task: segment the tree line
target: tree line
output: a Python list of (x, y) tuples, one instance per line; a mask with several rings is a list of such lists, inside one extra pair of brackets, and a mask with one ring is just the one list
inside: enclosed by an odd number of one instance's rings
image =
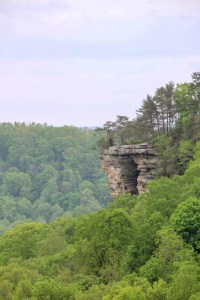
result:
[(162, 175), (172, 176), (174, 173), (183, 174), (188, 161), (191, 159), (193, 146), (200, 138), (200, 72), (196, 72), (192, 74), (192, 82), (176, 84), (169, 82), (165, 86), (158, 88), (153, 96), (149, 95), (144, 99), (140, 108), (137, 112), (136, 118), (131, 120), (125, 116), (118, 116), (115, 122), (107, 121), (102, 128), (97, 128), (97, 131), (101, 132), (102, 136), (98, 143), (101, 150), (114, 145), (133, 144), (148, 142), (155, 146), (160, 157), (162, 170)]

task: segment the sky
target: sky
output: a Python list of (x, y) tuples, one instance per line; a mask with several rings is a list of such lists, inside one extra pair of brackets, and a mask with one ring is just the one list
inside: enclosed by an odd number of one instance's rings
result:
[(56, 126), (71, 125), (80, 127), (101, 126), (107, 121), (114, 121), (117, 115), (126, 115), (131, 119), (135, 117), (136, 111), (141, 105), (143, 100), (148, 94), (153, 95), (156, 89), (171, 81), (178, 83), (191, 81), (191, 73), (200, 71), (200, 0), (194, 0), (66, 0), (0, 0), (0, 122), (8, 122), (45, 123)]

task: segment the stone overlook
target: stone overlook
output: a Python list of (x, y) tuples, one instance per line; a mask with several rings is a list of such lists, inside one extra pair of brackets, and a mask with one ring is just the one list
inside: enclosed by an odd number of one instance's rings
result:
[(152, 180), (155, 176), (156, 168), (158, 164), (158, 158), (153, 147), (145, 143), (143, 144), (139, 144), (118, 146), (114, 146), (107, 149), (101, 152), (100, 156), (102, 167), (105, 171), (108, 178), (109, 184), (111, 191), (112, 196), (114, 197), (120, 194), (124, 194), (128, 193), (135, 194), (141, 193), (145, 191), (145, 185)]

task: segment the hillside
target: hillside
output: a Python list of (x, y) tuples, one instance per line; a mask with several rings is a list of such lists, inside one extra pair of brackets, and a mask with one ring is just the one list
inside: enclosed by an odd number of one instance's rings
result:
[(161, 179), (152, 181), (149, 185), (149, 191), (139, 196), (124, 195), (117, 198), (111, 203), (107, 209), (74, 218), (70, 216), (59, 219), (49, 224), (35, 223), (22, 224), (6, 232), (0, 239), (0, 299), (57, 299), (95, 299), (116, 299), (152, 299), (182, 300), (186, 299), (195, 300), (199, 299), (200, 291), (200, 267), (199, 263), (200, 241), (199, 225), (200, 221), (200, 143), (196, 143), (194, 161), (191, 161), (184, 175)]
[(91, 211), (95, 211), (107, 205), (111, 198), (105, 175), (101, 169), (96, 146), (97, 135), (94, 131), (86, 129), (79, 129), (71, 126), (57, 127), (35, 124), (28, 125), (16, 123), (14, 124), (6, 123), (0, 124), (0, 230), (2, 231), (19, 223), (38, 221), (45, 223), (67, 214), (77, 215), (81, 213), (87, 213)]
[(107, 121), (102, 128), (98, 128), (95, 130), (102, 132), (103, 136), (98, 142), (100, 149), (104, 149), (114, 145), (149, 143), (155, 147), (160, 159), (160, 172), (157, 176), (172, 176), (175, 174), (183, 174), (188, 162), (192, 157), (195, 143), (200, 140), (200, 72), (193, 73), (191, 82), (178, 83), (170, 82), (165, 85), (158, 88), (153, 95), (147, 95), (143, 102), (134, 119), (130, 119), (125, 116), (118, 116), (115, 122)]
[[(200, 95), (200, 73), (193, 73), (192, 82), (176, 85), (171, 84), (157, 91), (155, 95), (145, 100), (139, 114), (136, 119), (130, 120), (124, 116), (118, 116), (116, 122), (107, 122), (104, 127), (95, 131), (70, 127), (55, 128), (44, 125), (4, 124), (0, 125), (1, 187), (1, 227), (4, 232), (0, 237), (0, 299), (5, 300), (95, 300), (200, 300), (200, 143), (199, 135)], [(160, 162), (158, 177), (146, 185), (146, 191), (137, 195), (126, 194), (117, 196), (111, 201), (107, 180), (100, 167), (96, 142), (102, 150), (112, 145), (136, 142), (147, 141), (155, 146)], [(169, 113), (172, 103), (174, 114)], [(156, 116), (157, 124), (151, 116)], [(171, 87), (171, 94), (166, 91)]]

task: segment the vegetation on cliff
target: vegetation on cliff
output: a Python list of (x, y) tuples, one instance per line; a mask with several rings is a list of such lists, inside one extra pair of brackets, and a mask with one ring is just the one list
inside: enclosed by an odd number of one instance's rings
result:
[[(169, 175), (155, 180), (148, 184), (148, 191), (138, 196), (129, 194), (118, 196), (105, 207), (110, 200), (105, 177), (100, 169), (95, 144), (98, 138), (93, 131), (78, 129), (71, 127), (56, 128), (32, 124), (28, 127), (22, 124), (0, 124), (1, 184), (0, 196), (2, 231), (8, 226), (24, 222), (5, 232), (0, 238), (0, 299), (7, 300), (71, 300), (130, 300), (200, 300), (200, 147), (199, 134), (200, 92), (200, 73), (194, 73), (192, 83), (186, 83), (175, 86), (171, 83), (164, 88), (157, 91), (155, 96), (145, 100), (136, 120), (130, 121), (125, 117), (118, 117), (117, 121), (121, 125), (113, 129), (109, 122), (100, 134), (105, 136), (100, 143), (103, 147), (116, 143), (152, 141), (159, 151), (164, 175)], [(152, 103), (154, 115), (146, 113)], [(174, 104), (175, 113), (166, 103)], [(153, 115), (154, 121), (150, 122)]]
[(155, 146), (159, 155), (161, 164), (161, 171), (158, 175), (170, 176), (176, 174), (183, 174), (189, 160), (192, 158), (194, 145), (200, 138), (200, 72), (192, 73), (192, 82), (186, 83), (175, 84), (171, 82), (162, 87), (158, 88), (153, 96), (147, 95), (146, 99), (144, 99), (141, 107), (137, 112), (136, 118), (132, 120), (125, 116), (118, 116), (115, 122), (107, 121), (102, 128), (96, 130), (102, 132), (103, 136), (99, 141), (99, 147), (103, 149), (114, 145), (133, 144), (148, 142)]
[(120, 196), (110, 203), (109, 207), (89, 214), (76, 217), (68, 216), (57, 220), (48, 224), (34, 223), (21, 224), (6, 232), (0, 239), (0, 298), (5, 300), (38, 299), (89, 299), (117, 299), (176, 300), (199, 299), (200, 291), (200, 265), (199, 261), (200, 241), (200, 141), (195, 146), (195, 155), (194, 160), (190, 162), (185, 174), (181, 176), (176, 175), (171, 179), (164, 177), (149, 183), (149, 192), (136, 196), (126, 195)]

